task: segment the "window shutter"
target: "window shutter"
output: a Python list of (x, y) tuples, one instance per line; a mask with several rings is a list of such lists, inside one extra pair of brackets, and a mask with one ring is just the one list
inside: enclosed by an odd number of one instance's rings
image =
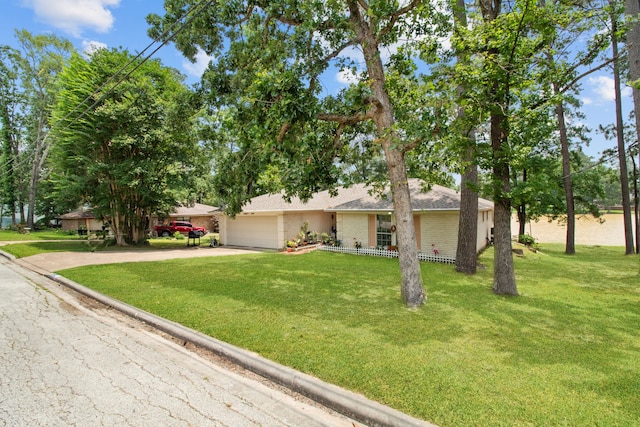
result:
[(369, 214), (368, 217), (368, 246), (375, 246), (377, 245), (376, 238), (376, 215), (374, 214)]
[(422, 250), (421, 239), (421, 215), (414, 215), (414, 226), (416, 237), (416, 241), (418, 250), (420, 251)]

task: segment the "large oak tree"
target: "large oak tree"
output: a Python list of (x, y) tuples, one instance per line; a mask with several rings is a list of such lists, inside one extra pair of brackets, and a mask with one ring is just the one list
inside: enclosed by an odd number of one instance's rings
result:
[[(426, 297), (419, 266), (405, 155), (425, 139), (425, 127), (398, 122), (402, 108), (391, 95), (395, 84), (405, 84), (415, 71), (411, 56), (401, 49), (385, 64), (383, 52), (397, 47), (401, 40), (424, 39), (434, 32), (431, 22), (437, 14), (429, 5), (417, 0), (402, 3), (358, 0), (327, 1), (323, 0), (299, 1), (295, 0), (218, 2), (213, 6), (188, 10), (197, 2), (181, 0), (165, 0), (166, 16), (149, 16), (153, 36), (160, 38), (186, 15), (186, 27), (174, 39), (178, 48), (187, 56), (193, 58), (200, 49), (216, 57), (203, 81), (203, 87), (210, 96), (211, 106), (215, 113), (223, 112), (226, 129), (232, 129), (233, 146), (217, 170), (229, 213), (236, 213), (257, 190), (274, 192), (282, 189), (305, 198), (317, 190), (335, 186), (338, 174), (334, 163), (348, 144), (341, 136), (349, 127), (371, 123), (375, 137), (371, 143), (379, 146), (384, 154), (396, 214), (403, 301), (409, 308), (421, 305)], [(322, 95), (322, 75), (329, 70), (354, 70), (358, 82), (338, 96), (326, 97)], [(423, 108), (418, 115), (428, 125), (428, 109)]]

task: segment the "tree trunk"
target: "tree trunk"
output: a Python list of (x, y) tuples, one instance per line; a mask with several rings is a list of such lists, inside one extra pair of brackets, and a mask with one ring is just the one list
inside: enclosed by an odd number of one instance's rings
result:
[(37, 187), (39, 182), (40, 176), (40, 171), (39, 166), (40, 162), (39, 155), (39, 148), (40, 147), (36, 146), (34, 156), (29, 184), (28, 202), (27, 213), (27, 221), (28, 227), (34, 228), (35, 222), (35, 210)]
[[(561, 147), (562, 159), (563, 183), (566, 204), (567, 220), (566, 240), (565, 247), (565, 253), (570, 255), (575, 253), (575, 205), (573, 193), (570, 160), (569, 143), (566, 128), (564, 109), (563, 104), (559, 103), (556, 107)], [(557, 86), (555, 90), (557, 93)]]
[(21, 224), (25, 224), (26, 223), (25, 206), (24, 202), (21, 199), (18, 204), (19, 205), (20, 217), (20, 222)]
[(398, 136), (393, 129), (394, 120), (392, 107), (388, 93), (385, 86), (385, 77), (383, 65), (378, 47), (378, 42), (363, 15), (357, 0), (349, 0), (347, 4), (350, 12), (350, 20), (363, 53), (369, 77), (368, 81), (372, 92), (372, 115), (385, 156), (390, 181), (397, 224), (398, 251), (401, 274), (401, 295), (406, 307), (418, 307), (426, 301), (426, 293), (423, 284), (418, 256), (417, 242), (415, 232), (405, 159), (398, 142)]
[[(2, 140), (0, 143), (2, 147), (2, 153), (0, 153), (0, 157), (3, 163), (0, 167), (0, 190), (1, 194), (0, 201), (0, 207), (10, 209), (12, 216), (12, 227), (16, 225), (15, 219), (16, 203), (16, 175), (17, 159), (16, 154), (18, 151), (13, 135), (11, 119), (7, 104), (1, 104), (0, 108), (2, 108), (1, 125), (1, 130)], [(2, 209), (3, 214), (5, 209)]]
[[(28, 191), (28, 203), (27, 222), (28, 226), (33, 228), (35, 224), (35, 209), (37, 192), (37, 188), (40, 181), (42, 168), (48, 151), (46, 148), (47, 138), (45, 134), (45, 128), (47, 121), (46, 112), (43, 110), (38, 113), (37, 124), (33, 153), (32, 165)], [(43, 90), (38, 90), (38, 98), (41, 100), (42, 104), (46, 104), (46, 95)]]
[(634, 212), (635, 234), (635, 243), (636, 253), (640, 254), (640, 230), (638, 226), (640, 223), (640, 211), (639, 213), (640, 204), (638, 184), (639, 175), (638, 166), (634, 160), (633, 156), (630, 156), (633, 168), (633, 183), (634, 205)]
[(403, 154), (390, 147), (391, 142), (384, 143), (392, 191), (397, 230), (397, 237), (399, 261), (401, 273), (401, 294), (403, 301), (407, 307), (416, 307), (422, 305), (426, 299), (426, 294), (423, 284), (418, 256), (417, 243), (407, 175)]
[(511, 235), (511, 209), (509, 167), (504, 145), (507, 139), (507, 131), (505, 127), (506, 118), (503, 113), (493, 112), (491, 119), (491, 137), (494, 160), (493, 172), (494, 178), (494, 233), (495, 241), (494, 264), (494, 280), (493, 291), (498, 294), (518, 295), (516, 284), (513, 261)]
[(504, 199), (494, 204), (494, 222), (495, 230), (494, 279), (493, 292), (499, 294), (518, 295), (515, 279), (510, 229), (511, 217), (511, 207), (508, 199)]
[[(613, 65), (616, 111), (616, 125), (617, 143), (621, 186), (624, 223), (625, 243), (625, 254), (629, 255), (634, 253), (634, 249), (632, 229), (632, 221), (630, 200), (628, 174), (626, 159), (626, 152), (624, 140), (624, 127), (622, 113), (622, 108), (620, 80), (620, 73), (618, 61), (614, 61)], [(611, 15), (612, 27), (612, 51), (614, 58), (618, 58), (618, 42), (616, 33), (617, 29), (617, 25), (615, 17)]]
[(478, 177), (478, 170), (477, 165), (473, 164), (472, 152), (474, 152), (473, 148), (468, 148), (466, 158), (468, 165), (461, 179), (461, 194), (458, 235), (456, 257), (456, 271), (468, 274), (475, 274), (477, 270), (477, 247), (478, 207), (478, 195), (477, 191)]
[(518, 229), (518, 239), (520, 242), (520, 236), (526, 234), (526, 224), (527, 220), (526, 211), (526, 204), (522, 204), (517, 207)]
[[(503, 78), (502, 82), (497, 78), (488, 92), (490, 100), (493, 105), (490, 111), (490, 136), (493, 158), (492, 158), (494, 201), (494, 282), (493, 291), (498, 294), (518, 295), (515, 278), (513, 262), (511, 236), (511, 216), (510, 171), (508, 152), (508, 120), (510, 85), (511, 76), (508, 72)], [(487, 22), (493, 22), (501, 13), (501, 0), (483, 1), (479, 3), (483, 18)], [(498, 52), (490, 48), (490, 53), (497, 54)]]
[(126, 229), (122, 216), (118, 214), (114, 214), (112, 220), (112, 228), (116, 241), (116, 246), (129, 246), (126, 240), (125, 227)]
[[(478, 179), (478, 169), (475, 157), (475, 135), (473, 131), (464, 136), (469, 145), (463, 154), (463, 162), (466, 166), (461, 178), (461, 186), (458, 237), (456, 255), (456, 271), (467, 274), (475, 274), (477, 270), (477, 240), (478, 218), (478, 195), (477, 191)], [(454, 17), (456, 24), (463, 28), (467, 27), (466, 9), (464, 0), (456, 0)], [(466, 52), (457, 52), (457, 61), (466, 63), (468, 59)], [(465, 112), (463, 108), (458, 108), (458, 118), (465, 118)], [(458, 88), (458, 95), (464, 95), (465, 89), (461, 84)]]
[[(516, 211), (518, 220), (518, 229), (517, 242), (522, 243), (521, 237), (526, 233), (527, 211), (526, 207), (526, 203), (522, 202), (516, 207)], [(527, 181), (527, 170), (524, 168), (522, 178), (525, 185)]]
[[(640, 91), (637, 86), (640, 82), (640, 24), (633, 21), (627, 34), (626, 46), (628, 53), (629, 74), (632, 88), (636, 126), (636, 141), (640, 141)], [(625, 0), (625, 11), (626, 15), (635, 19), (640, 13), (640, 2), (637, 0)], [(638, 210), (638, 198), (636, 192), (635, 207), (636, 233), (636, 253), (640, 253), (640, 222)], [(640, 168), (640, 148), (638, 151), (638, 165)], [(638, 179), (638, 175), (636, 175), (636, 182)]]

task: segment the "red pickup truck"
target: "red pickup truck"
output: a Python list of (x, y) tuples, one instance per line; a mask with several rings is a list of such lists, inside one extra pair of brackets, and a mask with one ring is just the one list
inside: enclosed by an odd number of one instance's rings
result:
[(197, 232), (200, 236), (204, 236), (208, 231), (204, 227), (200, 227), (194, 226), (191, 223), (182, 221), (172, 221), (167, 224), (156, 225), (154, 229), (157, 235), (164, 237), (173, 236), (175, 232), (179, 232), (182, 234), (187, 234), (190, 232)]

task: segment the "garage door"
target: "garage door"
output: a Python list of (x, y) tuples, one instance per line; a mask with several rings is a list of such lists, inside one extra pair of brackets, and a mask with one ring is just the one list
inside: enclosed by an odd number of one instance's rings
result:
[(277, 217), (273, 216), (258, 217), (254, 216), (250, 217), (237, 216), (235, 220), (228, 220), (227, 225), (227, 245), (267, 248), (278, 248), (283, 245), (278, 242), (277, 233)]

